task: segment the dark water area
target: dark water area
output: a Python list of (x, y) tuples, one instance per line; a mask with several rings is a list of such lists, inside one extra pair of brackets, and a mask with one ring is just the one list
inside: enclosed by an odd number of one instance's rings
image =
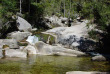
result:
[(59, 56), (45, 56), (37, 55), (33, 55), (27, 58), (27, 59), (11, 58), (0, 59), (0, 74), (64, 74), (69, 71), (97, 71), (106, 72), (110, 71), (110, 63), (108, 61), (104, 62), (103, 60), (103, 62), (91, 61), (91, 58), (89, 57), (75, 57)]

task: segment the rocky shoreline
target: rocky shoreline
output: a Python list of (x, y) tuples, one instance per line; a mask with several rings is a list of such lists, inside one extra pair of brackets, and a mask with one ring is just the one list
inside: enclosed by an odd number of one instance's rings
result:
[[(32, 36), (33, 31), (34, 32), (36, 32), (37, 29), (32, 29), (32, 27), (27, 21), (20, 17), (18, 17), (17, 22), (19, 26), (17, 26), (19, 30), (19, 31), (12, 32), (7, 35), (7, 39), (0, 39), (0, 50), (1, 48), (0, 54), (1, 58), (8, 57), (14, 57), (27, 58), (28, 55), (32, 54), (49, 55), (53, 55), (74, 56), (88, 56), (88, 52), (95, 50), (95, 41), (88, 38), (88, 32), (95, 27), (92, 26), (88, 28), (86, 26), (89, 21), (88, 20), (84, 20), (81, 22), (76, 22), (77, 25), (73, 25), (75, 24), (75, 22), (71, 23), (71, 27), (65, 27), (66, 23), (68, 19), (65, 19), (63, 23), (61, 21), (62, 21), (63, 18), (60, 18), (60, 19), (56, 16), (52, 16), (51, 19), (47, 18), (44, 18), (49, 21), (54, 25), (55, 21), (57, 24), (55, 25), (59, 24), (59, 27), (56, 27), (52, 29), (48, 30), (44, 32), (40, 32), (43, 34), (48, 34), (54, 37), (55, 38), (55, 42), (53, 45), (50, 40), (50, 36), (49, 35), (47, 41), (44, 41), (47, 43), (45, 43), (42, 41), (37, 41), (33, 44), (28, 41), (26, 41), (29, 36)], [(103, 56), (105, 55), (99, 54), (101, 55), (96, 55), (90, 60), (97, 61), (107, 61), (108, 59), (108, 57)], [(61, 22), (63, 24), (63, 26), (60, 26)], [(34, 42), (34, 38), (30, 40), (32, 41), (33, 40)], [(61, 20), (60, 21), (56, 21), (59, 20)], [(92, 56), (94, 55), (92, 54), (91, 54)], [(26, 26), (28, 27), (25, 27)], [(21, 32), (22, 31), (24, 32)]]

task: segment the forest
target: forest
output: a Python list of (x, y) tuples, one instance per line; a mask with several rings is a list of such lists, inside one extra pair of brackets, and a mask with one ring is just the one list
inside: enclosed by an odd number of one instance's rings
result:
[[(54, 14), (59, 17), (61, 16), (69, 18), (72, 18), (72, 20), (76, 19), (78, 16), (78, 14), (81, 18), (82, 19), (89, 19), (91, 22), (87, 24), (90, 25), (94, 24), (98, 27), (96, 28), (103, 31), (103, 34), (98, 34), (93, 30), (90, 31), (89, 34), (91, 38), (93, 38), (98, 39), (101, 45), (101, 48), (99, 49), (109, 50), (110, 34), (110, 26), (109, 28), (110, 22), (110, 0), (16, 0), (18, 1), (12, 0), (1, 0), (0, 3), (0, 16), (1, 20), (4, 25), (3, 26), (8, 22), (10, 22), (11, 25), (12, 23), (14, 27), (15, 24), (14, 21), (11, 17), (15, 15), (16, 15), (17, 12), (21, 13), (23, 18), (25, 18), (28, 22), (32, 24), (33, 27), (37, 27), (39, 29), (48, 29), (43, 25), (44, 23), (43, 21), (45, 16), (52, 16), (52, 14)], [(6, 31), (7, 29), (4, 30), (4, 28), (0, 30), (2, 31), (0, 32), (5, 33), (4, 31)], [(1, 33), (0, 39), (1, 38), (3, 37)], [(14, 22), (11, 22), (12, 20)], [(12, 30), (11, 28), (10, 32)]]

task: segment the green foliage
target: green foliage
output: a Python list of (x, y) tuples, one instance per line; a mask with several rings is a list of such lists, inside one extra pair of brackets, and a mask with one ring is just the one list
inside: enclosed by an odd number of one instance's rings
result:
[(12, 18), (11, 19), (12, 15), (14, 15), (16, 13), (17, 9), (16, 5), (16, 1), (14, 0), (3, 0), (1, 1), (0, 10), (0, 17), (2, 18), (3, 22), (3, 23), (7, 23), (6, 22), (11, 20)]
[(106, 1), (99, 0), (101, 1), (98, 0), (94, 0), (96, 1), (90, 1), (92, 2), (86, 1), (83, 3), (82, 4), (82, 10), (80, 12), (82, 17), (92, 19), (94, 19), (94, 21), (97, 25), (99, 29), (104, 30), (106, 30), (108, 24), (110, 24), (109, 20), (110, 18), (110, 5), (106, 4), (107, 1), (105, 0)]
[(25, 42), (18, 42), (18, 45), (21, 46), (27, 46), (29, 44)]
[(37, 36), (40, 42), (41, 41), (42, 41), (46, 43), (48, 41), (49, 35), (50, 37), (50, 44), (56, 43), (55, 42), (55, 37), (52, 36), (48, 34), (44, 34), (39, 31), (37, 32), (32, 33)]
[(97, 38), (99, 38), (97, 32), (93, 30), (90, 30), (92, 31), (88, 31), (90, 32), (88, 33), (90, 38), (97, 40), (96, 41), (100, 40)]
[(12, 15), (12, 11), (14, 14), (16, 11), (16, 1), (14, 0), (7, 0), (9, 1), (5, 0), (2, 0), (2, 7), (1, 12), (4, 17), (5, 15), (6, 17), (7, 13), (11, 13)]

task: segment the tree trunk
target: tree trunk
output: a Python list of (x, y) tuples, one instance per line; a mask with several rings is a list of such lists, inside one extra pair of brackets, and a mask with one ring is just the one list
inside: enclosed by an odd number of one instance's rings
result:
[(64, 18), (65, 16), (65, 0), (64, 1)]
[(69, 17), (70, 19), (71, 11), (71, 0), (70, 1), (70, 6), (69, 13)]
[(22, 2), (21, 0), (20, 1), (20, 14), (22, 11), (22, 4), (21, 6)]

